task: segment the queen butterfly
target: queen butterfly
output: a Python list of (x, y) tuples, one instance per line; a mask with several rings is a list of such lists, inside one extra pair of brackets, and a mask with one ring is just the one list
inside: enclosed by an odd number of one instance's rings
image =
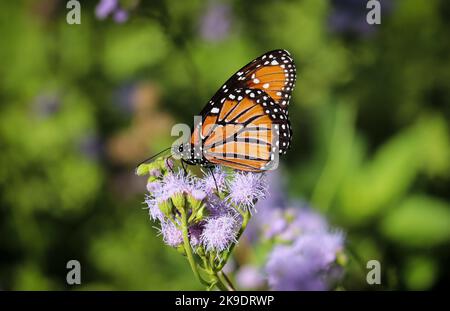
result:
[(193, 165), (221, 165), (240, 170), (257, 172), (271, 169), (277, 159), (278, 153), (284, 154), (290, 146), (292, 131), (288, 117), (288, 106), (295, 83), (296, 77), (296, 69), (293, 60), (288, 51), (284, 50), (275, 50), (266, 53), (255, 59), (237, 72), (220, 88), (201, 112), (201, 121), (194, 126), (190, 141), (175, 147), (174, 152), (182, 157), (182, 162)]
[[(244, 171), (258, 172), (275, 168), (278, 158), (278, 154), (285, 154), (289, 148), (292, 136), (292, 131), (288, 116), (288, 106), (296, 79), (296, 70), (294, 62), (288, 51), (280, 49), (268, 52), (255, 59), (235, 73), (215, 94), (201, 112), (201, 120), (192, 130), (190, 140), (179, 145), (172, 146), (172, 154), (182, 158), (182, 163), (206, 166), (221, 165)], [(140, 163), (144, 163), (156, 157), (171, 148), (169, 148)]]

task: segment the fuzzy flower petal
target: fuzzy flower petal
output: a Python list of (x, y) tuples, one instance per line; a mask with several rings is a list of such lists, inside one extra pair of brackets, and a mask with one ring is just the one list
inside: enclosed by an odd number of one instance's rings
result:
[(207, 251), (211, 251), (214, 250), (220, 252), (226, 249), (228, 249), (233, 242), (237, 242), (236, 238), (239, 225), (237, 218), (232, 215), (226, 214), (224, 215), (210, 218), (205, 222), (204, 229), (201, 235), (201, 240)]
[(164, 217), (163, 213), (161, 212), (155, 199), (149, 196), (147, 196), (145, 202), (147, 205), (149, 209), (149, 214), (151, 219), (154, 220), (163, 221)]
[[(212, 171), (208, 171), (205, 175), (201, 182), (200, 188), (209, 194), (213, 193), (219, 189), (219, 191), (223, 191), (226, 187), (226, 179), (227, 175), (223, 168), (220, 166), (216, 166)], [(217, 183), (217, 188), (216, 186)]]
[(343, 247), (343, 234), (339, 232), (332, 232), (323, 232), (306, 233), (299, 236), (292, 245), (276, 246), (272, 251), (266, 265), (266, 272), (268, 276), (269, 287), (274, 290), (326, 290), (330, 280), (334, 276), (329, 273), (333, 268), (332, 264), (336, 259), (336, 255)]
[(264, 199), (267, 194), (267, 185), (266, 180), (263, 174), (250, 173), (242, 172), (237, 172), (229, 184), (229, 188), (230, 192), (228, 199), (233, 203), (237, 205), (241, 205), (247, 208), (253, 208), (255, 204), (258, 199)]
[(198, 189), (193, 189), (191, 193), (192, 197), (195, 199), (199, 201), (201, 201), (206, 197), (206, 193), (202, 190)]
[(301, 235), (295, 242), (293, 245), (294, 249), (300, 252), (307, 258), (320, 264), (325, 267), (335, 261), (337, 253), (343, 249), (344, 237), (341, 232), (337, 231), (338, 232), (322, 232), (310, 233)]
[(190, 193), (193, 187), (193, 180), (192, 176), (184, 174), (184, 172), (180, 172), (176, 173), (170, 173), (163, 179), (162, 184), (158, 192), (154, 193), (155, 198), (159, 202), (165, 201), (174, 195), (174, 194), (186, 192)]
[(203, 230), (202, 226), (198, 225), (194, 225), (189, 228), (189, 237), (191, 246), (195, 247), (201, 243), (201, 235)]
[(298, 290), (326, 290), (326, 282), (321, 278), (320, 271), (320, 266), (315, 262), (308, 260), (292, 247), (283, 245), (284, 246), (276, 246), (271, 253), (266, 265), (266, 271), (270, 288), (273, 290), (291, 291)]
[(227, 201), (221, 199), (215, 195), (212, 195), (208, 197), (207, 204), (208, 210), (213, 218), (214, 217), (231, 214), (236, 216), (237, 212)]
[(163, 237), (164, 242), (168, 245), (174, 247), (181, 245), (183, 243), (183, 239), (182, 232), (178, 229), (176, 227), (172, 222), (162, 222), (161, 225), (161, 230), (160, 230)]

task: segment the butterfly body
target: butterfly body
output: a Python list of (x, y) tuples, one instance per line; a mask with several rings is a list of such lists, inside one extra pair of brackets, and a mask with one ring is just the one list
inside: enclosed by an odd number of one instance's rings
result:
[(284, 50), (276, 50), (267, 53), (257, 58), (236, 72), (216, 93), (201, 112), (201, 122), (195, 125), (192, 132), (190, 141), (178, 146), (177, 152), (182, 154), (183, 161), (188, 164), (205, 166), (222, 165), (241, 170), (258, 172), (270, 169), (278, 158), (278, 154), (284, 154), (290, 146), (292, 132), (287, 109), (296, 78), (295, 66), (288, 52)]

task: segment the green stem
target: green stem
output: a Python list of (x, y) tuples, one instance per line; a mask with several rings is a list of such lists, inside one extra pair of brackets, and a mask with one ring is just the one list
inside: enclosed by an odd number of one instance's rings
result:
[(209, 286), (210, 284), (204, 280), (202, 278), (199, 273), (197, 269), (196, 263), (194, 259), (191, 247), (188, 236), (187, 216), (185, 212), (182, 212), (182, 231), (184, 246), (187, 258), (194, 274), (199, 280), (203, 285), (205, 285)]
[(228, 291), (235, 291), (235, 289), (232, 283), (228, 277), (223, 271), (219, 271), (218, 274), (218, 276), (222, 278), (224, 282), (225, 286), (226, 286)]
[(215, 280), (216, 278), (214, 285), (218, 287), (220, 289), (218, 290), (224, 291), (228, 291), (228, 289), (223, 283), (220, 279), (216, 273), (215, 276)]

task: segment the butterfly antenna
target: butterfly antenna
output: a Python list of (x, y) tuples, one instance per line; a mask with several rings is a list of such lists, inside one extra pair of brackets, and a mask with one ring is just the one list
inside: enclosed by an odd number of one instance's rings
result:
[(144, 160), (138, 164), (136, 165), (136, 169), (141, 165), (152, 160), (162, 154), (166, 152), (172, 148), (170, 147), (167, 148), (150, 157)]

